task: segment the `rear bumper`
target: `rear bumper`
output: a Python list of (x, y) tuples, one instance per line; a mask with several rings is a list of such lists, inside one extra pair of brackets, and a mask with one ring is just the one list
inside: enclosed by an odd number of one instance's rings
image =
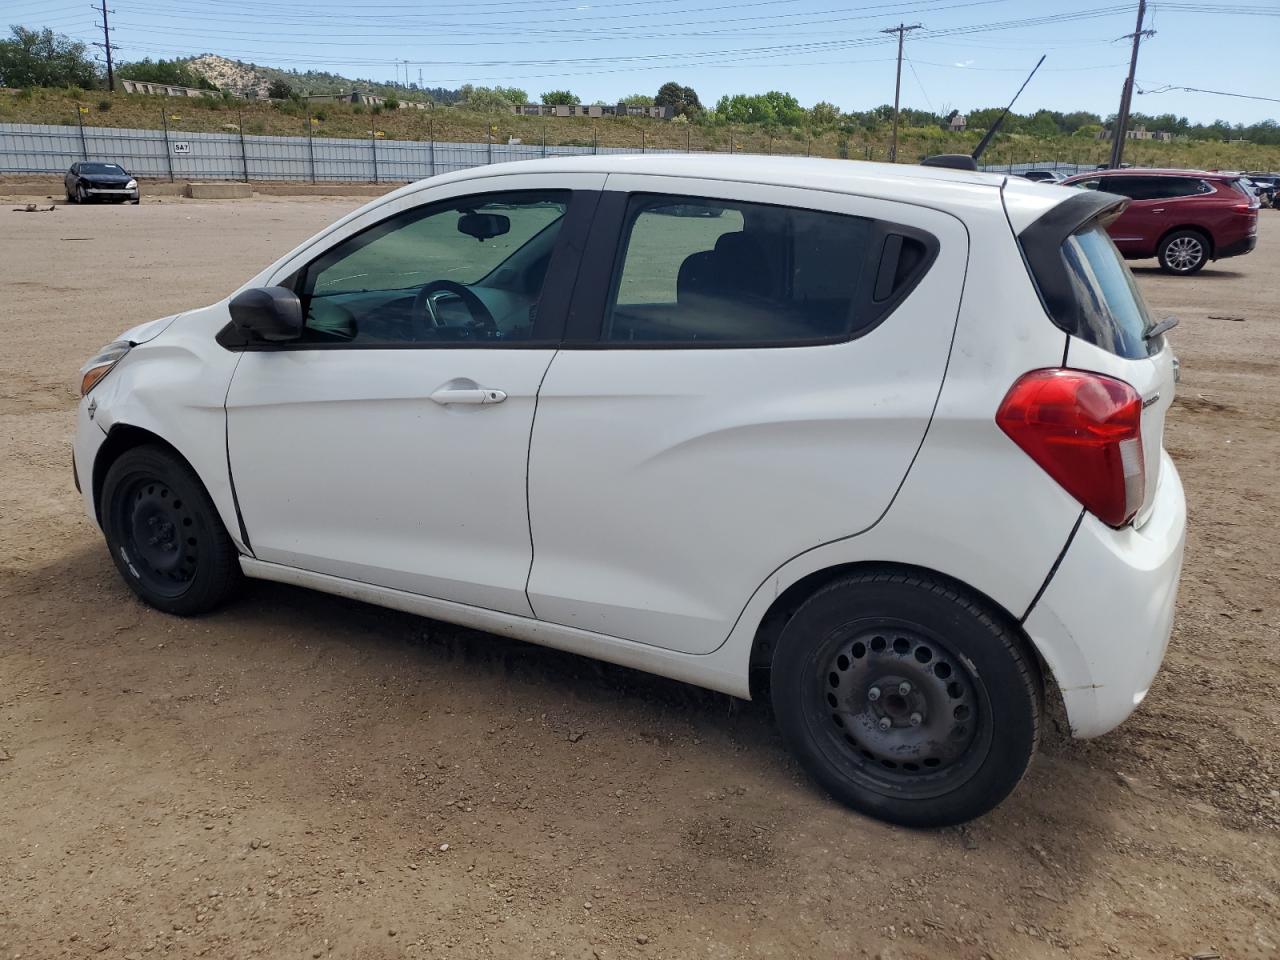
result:
[(1221, 246), (1215, 252), (1215, 260), (1248, 254), (1256, 248), (1257, 242), (1257, 235), (1255, 233), (1248, 236)]
[(1163, 660), (1171, 633), (1185, 539), (1186, 507), (1180, 479), (1168, 455), (1162, 452), (1162, 469), (1150, 517), (1141, 529), (1114, 530), (1086, 513), (1053, 578), (1023, 624), (1060, 688), (1074, 737), (1095, 737), (1116, 728), (1142, 701)]

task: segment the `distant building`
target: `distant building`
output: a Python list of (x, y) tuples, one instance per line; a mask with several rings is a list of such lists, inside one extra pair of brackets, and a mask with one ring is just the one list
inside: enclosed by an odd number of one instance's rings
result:
[(544, 104), (525, 104), (513, 105), (510, 109), (513, 114), (531, 116), (576, 117), (635, 116), (669, 120), (674, 117), (674, 109), (670, 107), (661, 107), (650, 105), (631, 105), (620, 103), (615, 105), (585, 104), (562, 105)]
[(955, 133), (964, 132), (967, 127), (967, 117), (963, 114), (957, 113), (948, 120), (948, 131)]
[(192, 88), (176, 85), (126, 79), (120, 79), (125, 93), (181, 97), (219, 96), (220, 92), (215, 90)]
[[(313, 103), (347, 103), (368, 106), (385, 106), (388, 97), (357, 91), (353, 91), (349, 93), (308, 95), (306, 99)], [(398, 109), (417, 109), (424, 110), (429, 109), (434, 105), (428, 102), (408, 100), (397, 98)]]
[[(1143, 124), (1130, 129), (1126, 130), (1126, 140), (1151, 140), (1167, 142), (1173, 140), (1173, 134), (1163, 131), (1148, 131)], [(1108, 140), (1112, 139), (1113, 134), (1111, 129), (1105, 128), (1096, 135), (1098, 140)]]

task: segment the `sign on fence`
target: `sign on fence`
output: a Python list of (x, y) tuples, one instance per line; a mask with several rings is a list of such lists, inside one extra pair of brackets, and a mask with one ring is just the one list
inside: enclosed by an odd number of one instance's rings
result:
[(172, 150), (173, 154), (191, 154), (191, 141), (172, 141)]

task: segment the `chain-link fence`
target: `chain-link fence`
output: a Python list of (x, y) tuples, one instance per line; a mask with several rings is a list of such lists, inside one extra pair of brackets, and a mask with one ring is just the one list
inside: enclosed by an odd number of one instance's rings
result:
[[(870, 143), (855, 143), (844, 137), (779, 136), (760, 130), (721, 129), (708, 132), (666, 125), (656, 134), (632, 131), (635, 144), (617, 145), (618, 136), (612, 131), (614, 143), (603, 145), (594, 126), (589, 140), (572, 143), (548, 143), (545, 133), (532, 144), (510, 136), (505, 143), (492, 136), (485, 142), (458, 142), (434, 139), (388, 139), (372, 128), (367, 138), (245, 134), (243, 124), (231, 124), (222, 132), (195, 132), (172, 129), (135, 129), (74, 125), (0, 124), (0, 173), (61, 174), (74, 162), (86, 160), (119, 163), (138, 177), (155, 179), (323, 182), (407, 182), (447, 172), (506, 161), (565, 155), (704, 152), (835, 157), (845, 159), (884, 160), (884, 150)], [(1067, 174), (1093, 169), (1097, 162), (1084, 155), (1064, 160), (992, 155), (982, 169), (1016, 175), (1032, 169), (1052, 169)]]

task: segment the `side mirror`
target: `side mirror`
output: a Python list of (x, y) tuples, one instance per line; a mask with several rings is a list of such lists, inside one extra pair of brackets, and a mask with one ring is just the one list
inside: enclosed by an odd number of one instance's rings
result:
[(294, 340), (301, 336), (303, 328), (303, 314), (300, 300), (292, 290), (278, 286), (245, 289), (228, 303), (232, 323), (246, 338), (277, 342)]
[(494, 214), (482, 214), (468, 212), (461, 215), (458, 221), (457, 228), (459, 232), (483, 242), (483, 241), (507, 234), (510, 230), (510, 218), (504, 215)]

